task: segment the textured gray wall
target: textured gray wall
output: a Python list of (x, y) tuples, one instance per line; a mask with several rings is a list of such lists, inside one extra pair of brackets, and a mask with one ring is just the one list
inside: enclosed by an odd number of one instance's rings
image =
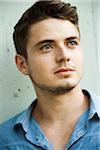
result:
[[(4, 121), (13, 116), (27, 107), (33, 100), (36, 96), (31, 82), (28, 78), (28, 77), (22, 75), (17, 69), (14, 61), (15, 51), (12, 38), (13, 28), (23, 12), (32, 4), (32, 0), (27, 2), (19, 2), (21, 1), (14, 2), (15, 0), (12, 0), (13, 2), (4, 0), (1, 0), (0, 3), (0, 122)], [(82, 44), (84, 52), (85, 57), (84, 70), (85, 70), (84, 77), (81, 84), (83, 88), (88, 88), (88, 89), (93, 91), (98, 94), (99, 94), (99, 84), (98, 80), (100, 71), (100, 60), (98, 56), (100, 56), (100, 41), (100, 32), (99, 28), (100, 24), (100, 5), (99, 1), (85, 0), (87, 1), (81, 2), (84, 0), (78, 0), (74, 1), (70, 0), (67, 2), (72, 2), (72, 4), (75, 4), (78, 8), (80, 20), (81, 35), (82, 39)]]

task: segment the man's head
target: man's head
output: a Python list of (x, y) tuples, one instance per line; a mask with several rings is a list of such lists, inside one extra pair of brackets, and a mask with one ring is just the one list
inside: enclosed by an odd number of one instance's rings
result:
[(27, 57), (27, 52), (26, 47), (29, 37), (29, 31), (32, 25), (40, 21), (44, 20), (48, 18), (55, 18), (59, 19), (68, 20), (74, 24), (78, 30), (79, 32), (78, 20), (78, 16), (76, 11), (76, 7), (71, 6), (69, 3), (65, 3), (60, 0), (42, 0), (38, 1), (31, 7), (25, 12), (16, 25), (14, 29), (15, 29), (14, 32), (13, 37), (16, 50), (17, 53), (23, 55), (26, 59)]
[(82, 67), (83, 59), (82, 52), (80, 44), (80, 37), (78, 23), (78, 17), (76, 12), (76, 8), (71, 6), (70, 4), (66, 4), (60, 1), (55, 1), (51, 0), (53, 1), (39, 1), (33, 5), (30, 9), (27, 10), (19, 21), (15, 28), (14, 34), (14, 38), (15, 46), (17, 51), (16, 58), (16, 63), (19, 70), (30, 77), (32, 81), (35, 86), (35, 89), (39, 91), (44, 90), (44, 91), (58, 94), (63, 93), (72, 89), (78, 85), (80, 80), (82, 76)]

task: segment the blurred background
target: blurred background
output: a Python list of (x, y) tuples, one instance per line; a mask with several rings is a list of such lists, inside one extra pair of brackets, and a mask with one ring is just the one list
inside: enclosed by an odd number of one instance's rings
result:
[[(15, 58), (15, 50), (13, 42), (12, 33), (13, 35), (13, 29), (15, 25), (25, 10), (29, 8), (35, 1), (31, 0), (0, 0), (0, 123), (1, 123), (6, 120), (7, 120), (16, 114), (27, 108), (30, 103), (36, 98), (36, 95), (34, 89), (30, 80), (27, 76), (22, 75), (17, 69), (15, 63), (14, 56)], [(98, 95), (100, 94), (100, 41), (100, 29), (99, 31), (100, 23), (100, 1), (98, 0), (65, 0), (65, 1), (70, 3), (73, 5), (77, 6), (78, 10), (80, 23), (81, 37), (82, 45), (84, 53), (84, 75), (83, 79), (81, 83), (82, 88), (85, 88), (90, 90)]]

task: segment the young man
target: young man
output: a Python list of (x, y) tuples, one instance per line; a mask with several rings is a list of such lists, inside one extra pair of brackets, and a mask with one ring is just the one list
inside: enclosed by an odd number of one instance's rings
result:
[(100, 117), (99, 106), (99, 100), (92, 94), (85, 90), (81, 90), (80, 83), (83, 73), (83, 55), (81, 47), (80, 39), (80, 35), (78, 23), (78, 16), (76, 11), (76, 7), (72, 7), (70, 4), (62, 2), (59, 0), (51, 1), (38, 1), (30, 8), (25, 12), (17, 24), (16, 24), (13, 36), (16, 50), (17, 53), (15, 58), (17, 67), (24, 75), (28, 75), (32, 81), (36, 91), (37, 95), (37, 99), (33, 102), (29, 108), (8, 121), (4, 123), (0, 126), (0, 150), (68, 150), (100, 150), (100, 126), (99, 121)]

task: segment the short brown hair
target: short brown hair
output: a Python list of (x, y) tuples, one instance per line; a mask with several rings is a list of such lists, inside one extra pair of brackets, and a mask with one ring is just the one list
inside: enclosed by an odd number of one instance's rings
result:
[(43, 20), (47, 18), (56, 18), (61, 19), (68, 20), (74, 24), (79, 31), (78, 21), (78, 17), (76, 9), (76, 7), (71, 6), (71, 4), (63, 2), (60, 0), (40, 0), (38, 1), (24, 13), (14, 28), (13, 38), (15, 47), (17, 53), (23, 55), (26, 59), (27, 57), (27, 52), (26, 48), (28, 39), (28, 33), (31, 26), (33, 24), (39, 21)]

